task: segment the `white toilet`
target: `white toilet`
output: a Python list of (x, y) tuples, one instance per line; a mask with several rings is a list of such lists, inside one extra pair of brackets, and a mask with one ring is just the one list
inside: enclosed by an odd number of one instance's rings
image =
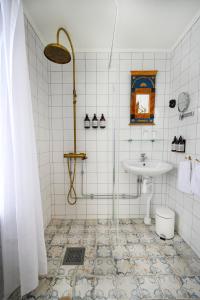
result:
[(160, 237), (162, 239), (172, 239), (174, 236), (175, 215), (175, 212), (172, 210), (166, 207), (159, 207), (157, 208), (156, 209), (156, 232)]

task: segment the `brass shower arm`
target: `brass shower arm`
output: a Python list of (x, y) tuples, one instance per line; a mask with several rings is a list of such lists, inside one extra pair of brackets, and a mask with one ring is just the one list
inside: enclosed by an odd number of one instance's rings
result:
[(73, 72), (73, 115), (74, 133), (74, 153), (76, 153), (76, 96), (77, 98), (76, 90), (76, 86), (75, 69), (75, 54), (74, 49), (70, 35), (66, 29), (62, 27), (60, 27), (57, 31), (57, 44), (59, 44), (59, 36), (61, 31), (63, 31), (65, 34), (69, 42), (71, 48), (72, 54)]
[(74, 49), (70, 35), (65, 28), (61, 27), (57, 30), (57, 44), (59, 44), (59, 36), (61, 31), (63, 31), (65, 34), (69, 42), (71, 48), (72, 54), (73, 71), (73, 94), (74, 98), (73, 102), (76, 102), (76, 86), (75, 69), (75, 54)]

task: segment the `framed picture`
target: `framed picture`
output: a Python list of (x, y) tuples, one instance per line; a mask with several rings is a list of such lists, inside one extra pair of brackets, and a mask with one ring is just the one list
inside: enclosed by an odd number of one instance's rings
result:
[(130, 113), (130, 125), (154, 125), (155, 98), (155, 87), (156, 77), (157, 71), (153, 70), (154, 71), (131, 71), (131, 90)]

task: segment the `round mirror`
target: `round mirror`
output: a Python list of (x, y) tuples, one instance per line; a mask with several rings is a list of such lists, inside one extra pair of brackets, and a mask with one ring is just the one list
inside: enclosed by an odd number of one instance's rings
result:
[(179, 94), (178, 99), (178, 111), (182, 113), (186, 111), (188, 109), (190, 102), (189, 94), (185, 92), (183, 92)]

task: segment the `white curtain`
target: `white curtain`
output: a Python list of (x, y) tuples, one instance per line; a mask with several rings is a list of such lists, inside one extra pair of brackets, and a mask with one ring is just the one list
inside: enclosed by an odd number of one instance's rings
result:
[(22, 296), (37, 287), (38, 283), (38, 275), (47, 274), (47, 263), (44, 239), (42, 212), (37, 159), (32, 108), (28, 70), (25, 41), (25, 35), (22, 5), (20, 0), (0, 0), (0, 224), (2, 240), (3, 263), (4, 285), (4, 294), (5, 300), (16, 287), (20, 285)]

